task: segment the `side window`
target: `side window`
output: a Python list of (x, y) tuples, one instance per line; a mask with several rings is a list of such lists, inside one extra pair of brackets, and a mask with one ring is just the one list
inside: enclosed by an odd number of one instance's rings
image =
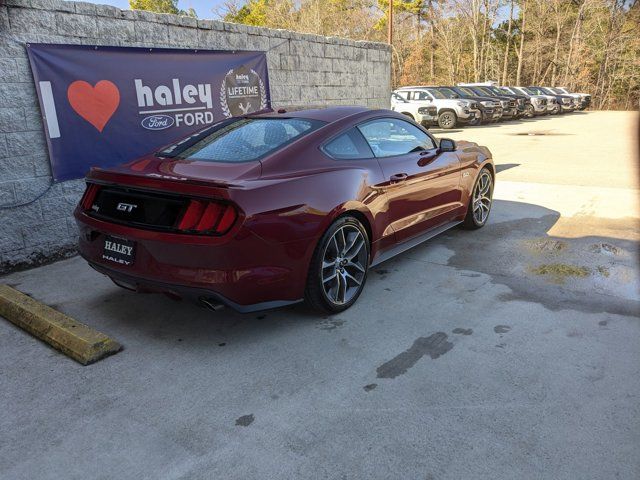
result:
[(417, 127), (403, 120), (388, 118), (371, 121), (360, 125), (357, 127), (363, 135), (376, 157), (387, 157), (406, 154), (412, 152), (433, 149), (435, 145), (431, 137)]
[(398, 91), (394, 93), (398, 94), (397, 95), (406, 100), (408, 99), (409, 93), (408, 91)]
[(335, 159), (355, 159), (374, 158), (373, 153), (359, 131), (355, 127), (340, 135), (329, 142), (323, 147), (324, 151), (330, 156)]
[(414, 92), (414, 100), (420, 100), (422, 101), (431, 99), (430, 95), (426, 92), (422, 91), (416, 91), (418, 92)]

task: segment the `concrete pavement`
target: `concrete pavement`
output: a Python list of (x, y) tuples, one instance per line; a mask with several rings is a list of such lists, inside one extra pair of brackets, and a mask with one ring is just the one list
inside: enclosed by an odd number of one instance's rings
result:
[[(332, 317), (318, 316), (301, 305), (259, 314), (214, 313), (158, 296), (135, 295), (119, 289), (75, 258), (0, 279), (121, 341), (125, 351), (84, 368), (8, 323), (0, 320), (0, 479), (283, 479), (591, 479), (640, 477), (640, 298), (638, 292), (638, 186), (628, 179), (635, 175), (632, 140), (625, 129), (635, 117), (625, 112), (592, 112), (542, 120), (545, 129), (566, 131), (574, 143), (554, 146), (512, 133), (543, 126), (536, 120), (443, 134), (488, 144), (501, 168), (489, 225), (475, 233), (456, 229), (373, 269), (360, 300), (348, 311)], [(604, 175), (592, 155), (602, 153), (591, 133), (597, 126), (615, 149), (608, 157), (610, 176)]]

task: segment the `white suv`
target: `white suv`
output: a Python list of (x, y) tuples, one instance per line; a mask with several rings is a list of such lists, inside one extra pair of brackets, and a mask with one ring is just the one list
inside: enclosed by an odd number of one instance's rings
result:
[(394, 92), (391, 93), (391, 109), (406, 115), (418, 123), (427, 128), (437, 122), (438, 117), (437, 112), (437, 107), (430, 102), (422, 101), (410, 101)]
[(434, 118), (430, 120), (424, 120), (429, 124), (437, 124), (440, 128), (447, 129), (453, 128), (457, 125), (466, 123), (477, 124), (481, 121), (481, 114), (476, 101), (464, 99), (452, 99), (448, 98), (441, 92), (434, 88), (419, 86), (414, 86), (410, 87), (403, 87), (394, 91), (391, 100), (391, 109), (397, 111), (404, 113), (408, 104), (414, 103), (418, 103), (425, 107), (436, 107)]
[(508, 93), (527, 96), (530, 100), (530, 104), (527, 104), (525, 108), (525, 115), (530, 118), (535, 115), (543, 115), (549, 113), (547, 109), (548, 99), (546, 96), (529, 93), (520, 87), (510, 87), (502, 86), (504, 87), (498, 87)]

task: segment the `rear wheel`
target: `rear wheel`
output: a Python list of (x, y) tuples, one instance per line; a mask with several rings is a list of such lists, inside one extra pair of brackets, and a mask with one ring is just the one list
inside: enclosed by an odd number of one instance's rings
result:
[(480, 228), (486, 224), (492, 205), (493, 183), (493, 178), (489, 168), (485, 167), (481, 171), (474, 186), (467, 213), (463, 223), (463, 227), (469, 229), (476, 229)]
[(312, 308), (329, 313), (337, 313), (345, 310), (355, 303), (361, 293), (365, 283), (369, 264), (369, 239), (366, 231), (360, 222), (352, 216), (344, 216), (336, 220), (327, 230), (316, 247), (310, 266), (305, 293), (305, 300)]
[(438, 118), (438, 124), (440, 128), (445, 129), (450, 129), (455, 127), (457, 122), (457, 117), (455, 113), (451, 111), (445, 111), (440, 114)]

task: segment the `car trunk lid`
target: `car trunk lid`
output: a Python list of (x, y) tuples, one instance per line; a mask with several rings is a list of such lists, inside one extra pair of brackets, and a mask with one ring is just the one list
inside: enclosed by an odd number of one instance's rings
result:
[[(259, 178), (261, 170), (260, 162), (229, 163), (225, 164), (146, 157), (130, 163), (107, 169), (93, 168), (87, 178), (87, 188), (79, 207), (85, 214), (99, 220), (131, 226), (137, 228), (181, 233), (224, 234), (240, 213), (233, 199), (233, 191), (244, 188), (248, 180)], [(185, 223), (186, 217), (192, 220)]]
[(106, 169), (92, 169), (91, 175), (115, 174), (120, 176), (153, 179), (163, 179), (171, 181), (213, 185), (224, 187), (228, 187), (259, 178), (261, 174), (261, 164), (259, 160), (243, 162), (217, 162), (166, 158), (150, 155), (137, 160)]

